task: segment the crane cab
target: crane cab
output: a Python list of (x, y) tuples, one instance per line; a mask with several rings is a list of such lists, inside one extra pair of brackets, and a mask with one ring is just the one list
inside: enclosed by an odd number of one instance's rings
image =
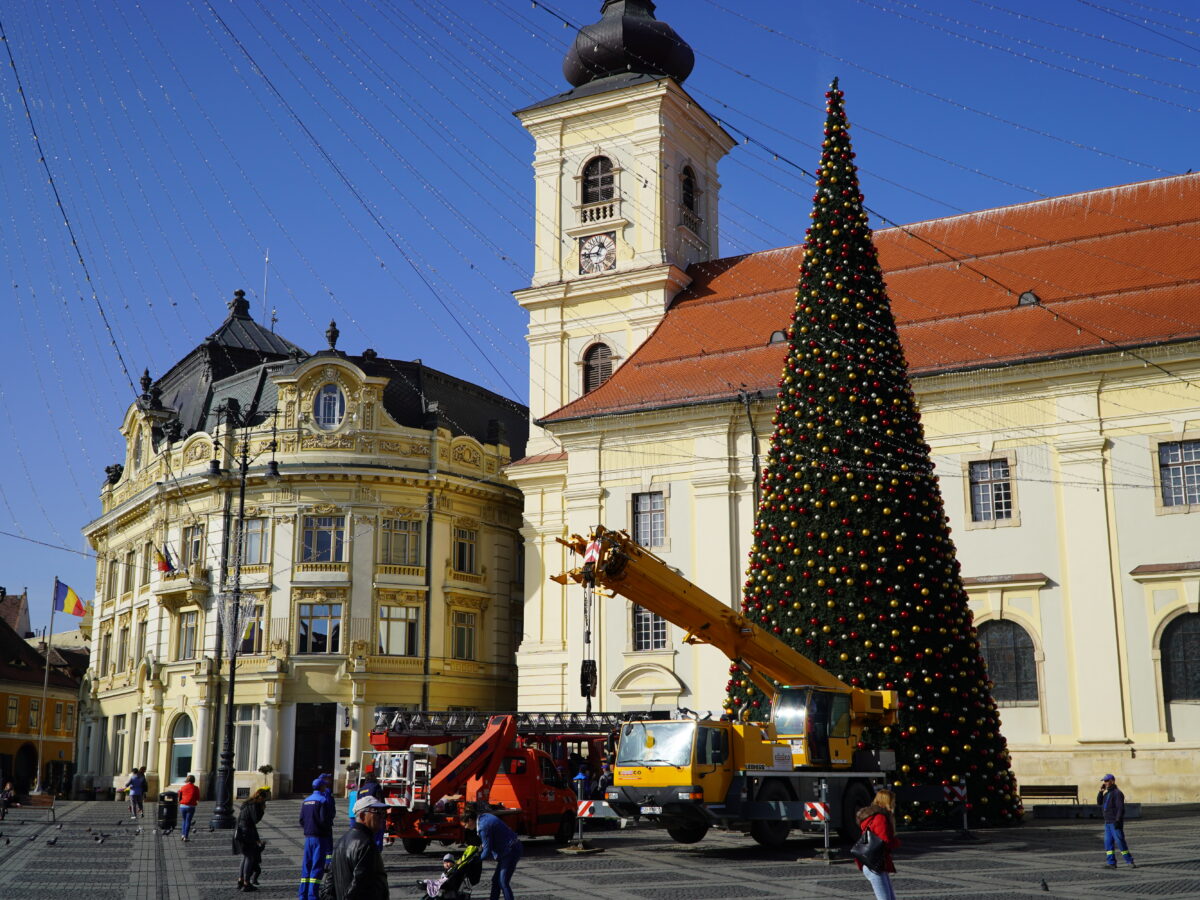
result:
[(808, 686), (788, 686), (779, 688), (772, 706), (772, 716), (779, 739), (790, 744), (794, 768), (849, 768), (853, 763), (858, 736), (852, 727), (851, 695), (847, 692)]

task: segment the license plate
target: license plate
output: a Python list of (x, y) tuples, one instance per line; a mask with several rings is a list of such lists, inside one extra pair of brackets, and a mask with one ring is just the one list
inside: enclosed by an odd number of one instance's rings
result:
[(640, 813), (644, 815), (661, 815), (662, 811), (662, 807), (658, 806), (642, 806), (640, 809)]

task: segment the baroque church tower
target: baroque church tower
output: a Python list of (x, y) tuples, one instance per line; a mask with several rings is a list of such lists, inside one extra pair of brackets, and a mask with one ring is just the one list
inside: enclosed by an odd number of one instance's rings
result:
[[(735, 142), (681, 87), (693, 67), (694, 53), (668, 24), (656, 19), (652, 0), (605, 0), (600, 21), (581, 29), (563, 62), (564, 75), (573, 88), (515, 113), (535, 139), (535, 266), (532, 286), (515, 294), (530, 316), (530, 413), (534, 422), (601, 384), (655, 328), (673, 297), (688, 284), (687, 266), (718, 257), (718, 164)], [(554, 450), (552, 442), (535, 427), (529, 447), (530, 455)]]

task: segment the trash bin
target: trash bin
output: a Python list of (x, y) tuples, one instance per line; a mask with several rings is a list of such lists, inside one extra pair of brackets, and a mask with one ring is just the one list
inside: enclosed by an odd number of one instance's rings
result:
[(179, 805), (177, 792), (171, 791), (166, 791), (158, 794), (157, 822), (160, 832), (167, 833), (176, 827), (178, 820)]

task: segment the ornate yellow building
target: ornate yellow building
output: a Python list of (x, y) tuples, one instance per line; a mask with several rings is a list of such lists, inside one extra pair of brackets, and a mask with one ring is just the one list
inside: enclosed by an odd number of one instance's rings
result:
[[(1200, 562), (1200, 392), (1200, 175), (1185, 175), (879, 231), (876, 239), (991, 676), (1020, 780), (1092, 785), (1111, 770), (1142, 800), (1200, 799)], [(606, 3), (603, 21), (582, 31), (563, 66), (575, 88), (518, 114), (534, 136), (538, 234), (534, 284), (516, 295), (530, 314), (532, 432), (527, 455), (506, 470), (525, 495), (526, 583), (525, 637), (518, 654), (521, 709), (578, 709), (580, 659), (593, 654), (599, 667), (599, 709), (721, 709), (729, 663), (711, 648), (686, 645), (680, 630), (621, 602), (602, 606), (586, 646), (581, 597), (546, 579), (570, 564), (554, 538), (602, 524), (624, 528), (712, 594), (739, 605), (755, 512), (759, 452), (765, 452), (794, 304), (801, 246), (721, 259), (717, 249), (717, 162), (730, 145), (726, 134), (680, 86), (688, 73), (677, 38), (665, 37), (647, 2)]]
[[(213, 777), (220, 749), (229, 672), (220, 611), (239, 573), (241, 593), (251, 601), (236, 631), (235, 764), (238, 791), (263, 782), (260, 767), (274, 769), (266, 781), (278, 791), (301, 790), (321, 771), (339, 774), (365, 745), (376, 705), (481, 709), (511, 708), (515, 700), (514, 651), (521, 632), (520, 497), (501, 470), (525, 446), (526, 408), (422, 364), (336, 350), (337, 327), (328, 330), (329, 349), (310, 355), (254, 322), (239, 290), (221, 327), (158, 381), (143, 377), (143, 396), (130, 407), (121, 426), (128, 450), (124, 465), (110, 467), (99, 516), (84, 531), (99, 557), (92, 631), (92, 666), (85, 684), (79, 776), (81, 786), (120, 787), (132, 768), (146, 766), (153, 790), (194, 773), (203, 790)], [(246, 448), (244, 515), (239, 521), (242, 447)]]

